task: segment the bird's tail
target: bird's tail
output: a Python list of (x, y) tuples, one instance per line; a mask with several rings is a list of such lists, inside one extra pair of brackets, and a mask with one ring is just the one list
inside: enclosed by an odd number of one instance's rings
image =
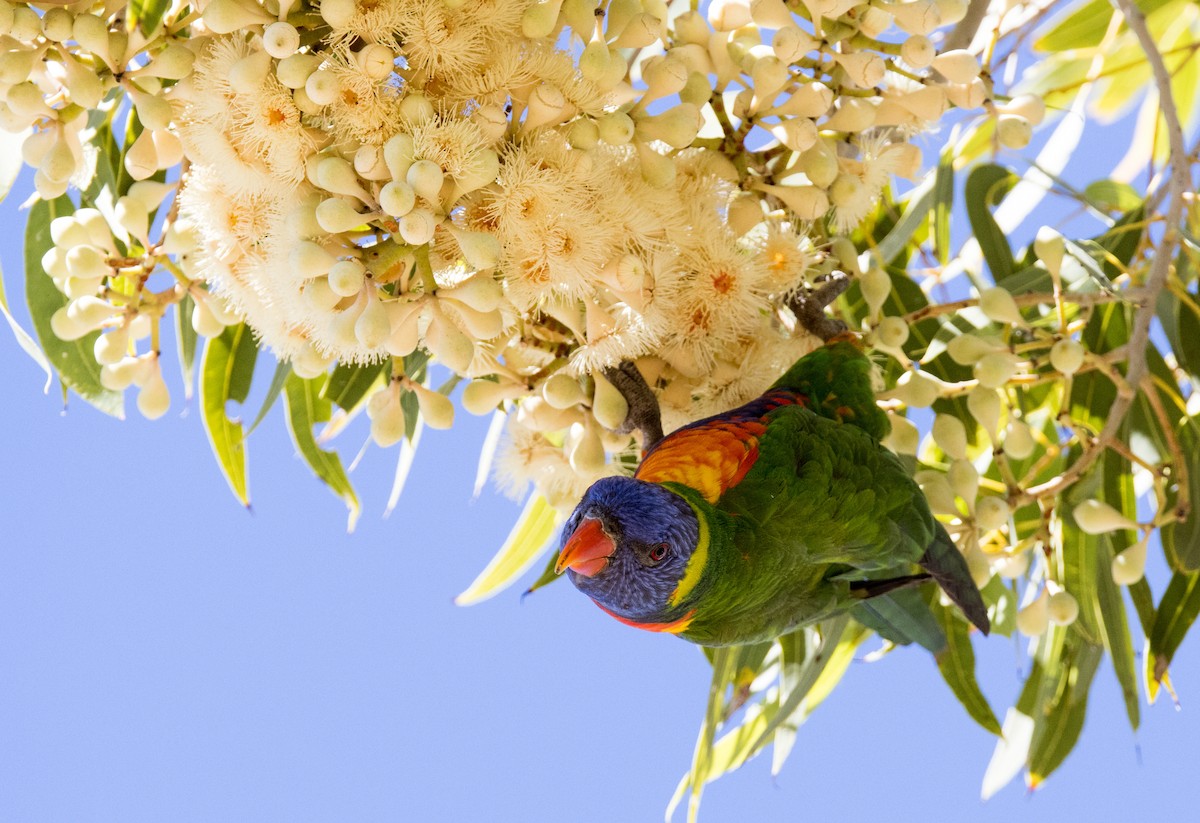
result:
[(990, 632), (990, 623), (982, 597), (970, 574), (966, 561), (939, 522), (936, 526), (935, 539), (918, 561), (919, 565), (929, 573), (969, 620), (985, 635)]

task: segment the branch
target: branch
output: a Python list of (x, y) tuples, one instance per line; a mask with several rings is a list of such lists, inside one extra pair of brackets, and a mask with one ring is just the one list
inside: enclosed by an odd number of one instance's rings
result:
[(970, 0), (966, 13), (946, 37), (942, 50), (964, 49), (970, 46), (986, 14), (991, 0)]
[(1156, 311), (1157, 298), (1167, 282), (1183, 219), (1185, 194), (1190, 187), (1191, 179), (1182, 127), (1171, 88), (1171, 78), (1140, 10), (1135, 7), (1132, 0), (1112, 0), (1146, 54), (1159, 95), (1159, 105), (1167, 130), (1171, 171), (1167, 190), (1169, 201), (1163, 236), (1156, 250), (1133, 320), (1133, 327), (1126, 347), (1128, 367), (1123, 385), (1118, 385), (1118, 392), (1101, 433), (1073, 465), (1057, 478), (1025, 491), (1018, 503), (1058, 493), (1083, 476), (1111, 443), (1115, 442), (1121, 426), (1148, 372), (1146, 356), (1150, 326)]
[(824, 278), (824, 282), (815, 289), (797, 292), (788, 298), (787, 305), (803, 328), (823, 341), (827, 341), (838, 334), (845, 332), (847, 328), (845, 322), (825, 316), (825, 308), (840, 296), (849, 286), (851, 280), (845, 273), (834, 272)]
[(656, 398), (635, 364), (626, 360), (618, 366), (605, 369), (602, 374), (626, 399), (629, 409), (624, 421), (617, 433), (627, 433), (636, 429), (642, 433), (643, 441), (642, 445), (643, 451), (648, 450), (663, 438), (660, 407)]

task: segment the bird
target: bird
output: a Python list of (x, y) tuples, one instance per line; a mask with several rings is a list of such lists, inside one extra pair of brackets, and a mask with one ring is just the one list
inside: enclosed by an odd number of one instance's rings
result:
[(899, 458), (881, 443), (891, 428), (885, 412), (876, 405), (869, 359), (851, 333), (842, 333), (798, 360), (760, 396), (737, 408), (683, 426), (650, 447), (632, 476), (607, 476), (591, 485), (563, 526), (555, 568), (613, 618), (640, 629), (673, 634), (702, 646), (723, 646), (766, 641), (845, 612), (892, 640), (931, 643), (905, 633), (904, 625), (933, 621), (928, 598), (916, 588), (933, 579), (973, 625), (986, 635), (990, 628), (986, 607), (964, 559)]

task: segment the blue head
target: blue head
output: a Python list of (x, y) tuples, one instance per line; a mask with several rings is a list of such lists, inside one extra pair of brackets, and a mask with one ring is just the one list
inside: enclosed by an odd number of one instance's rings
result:
[(636, 625), (653, 624), (676, 615), (669, 599), (683, 577), (689, 561), (697, 545), (700, 530), (695, 512), (682, 497), (662, 486), (628, 477), (607, 477), (596, 482), (588, 490), (563, 529), (557, 571), (566, 570), (575, 586), (620, 620)]

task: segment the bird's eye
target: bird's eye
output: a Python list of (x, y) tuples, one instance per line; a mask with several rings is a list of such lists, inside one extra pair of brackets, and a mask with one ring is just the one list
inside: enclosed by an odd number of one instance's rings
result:
[(649, 559), (655, 563), (659, 563), (667, 556), (669, 549), (668, 543), (661, 543), (651, 547), (651, 548), (648, 554)]

